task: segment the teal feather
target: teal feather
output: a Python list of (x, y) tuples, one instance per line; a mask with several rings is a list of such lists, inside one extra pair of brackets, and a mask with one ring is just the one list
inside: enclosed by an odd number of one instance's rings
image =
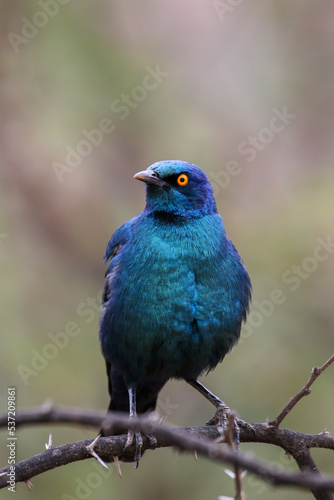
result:
[[(212, 370), (221, 361), (239, 339), (241, 325), (247, 314), (251, 292), (251, 283), (244, 265), (236, 249), (226, 235), (222, 218), (217, 212), (216, 204), (208, 178), (203, 171), (194, 165), (179, 161), (157, 162), (134, 177), (147, 183), (146, 207), (140, 214), (117, 229), (107, 245), (105, 260), (109, 262), (106, 274), (103, 309), (100, 324), (100, 340), (103, 354), (106, 360), (111, 400), (110, 409), (128, 411), (127, 391), (131, 387), (137, 389), (137, 412), (154, 408), (158, 392), (170, 378), (190, 380), (196, 379), (203, 371)], [(184, 173), (189, 179), (187, 185), (178, 186), (177, 177)]]

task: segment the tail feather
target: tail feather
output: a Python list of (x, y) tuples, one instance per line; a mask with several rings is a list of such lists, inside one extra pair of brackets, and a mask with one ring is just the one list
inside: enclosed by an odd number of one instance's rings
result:
[[(108, 361), (106, 363), (107, 372), (109, 384), (108, 383), (110, 398), (109, 411), (119, 411), (129, 414), (129, 398), (127, 386), (125, 384), (123, 379)], [(140, 414), (148, 412), (152, 412), (156, 409), (157, 398), (160, 391), (167, 381), (153, 381), (148, 381), (139, 383), (136, 388), (136, 408), (137, 414)]]

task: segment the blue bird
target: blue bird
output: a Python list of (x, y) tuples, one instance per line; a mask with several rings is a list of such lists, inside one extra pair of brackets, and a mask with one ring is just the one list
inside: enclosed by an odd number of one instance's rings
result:
[[(195, 165), (178, 160), (156, 162), (133, 177), (146, 183), (146, 207), (141, 213), (118, 228), (108, 243), (104, 258), (106, 262), (110, 260), (106, 273), (100, 327), (100, 341), (106, 364), (111, 400), (109, 410), (128, 412), (130, 417), (155, 409), (158, 393), (170, 378), (183, 379), (197, 389), (217, 407), (224, 404), (196, 379), (201, 373), (214, 369), (239, 339), (242, 321), (246, 319), (251, 293), (251, 283), (245, 267), (235, 247), (226, 235), (222, 218), (218, 213), (211, 185), (205, 173)], [(137, 467), (141, 456), (142, 436), (129, 430), (126, 448), (136, 439), (135, 461)]]

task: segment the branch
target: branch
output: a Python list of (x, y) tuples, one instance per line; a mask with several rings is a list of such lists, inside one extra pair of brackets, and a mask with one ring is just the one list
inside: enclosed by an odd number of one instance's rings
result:
[[(56, 422), (90, 425), (98, 427), (102, 426), (112, 432), (125, 432), (130, 428), (140, 429), (145, 434), (153, 434), (157, 439), (159, 447), (174, 446), (181, 450), (194, 451), (213, 460), (222, 462), (246, 469), (273, 485), (288, 485), (315, 489), (319, 491), (334, 490), (334, 478), (324, 478), (316, 473), (291, 473), (276, 471), (260, 462), (248, 458), (231, 449), (224, 449), (213, 441), (222, 437), (219, 428), (215, 426), (181, 429), (174, 429), (159, 425), (146, 418), (134, 419), (130, 420), (122, 414), (110, 413), (106, 417), (104, 412), (98, 411), (94, 412), (74, 409), (44, 407), (19, 413), (16, 418), (16, 425)], [(325, 432), (318, 435), (311, 435), (299, 433), (285, 429), (272, 427), (265, 424), (245, 424), (239, 420), (241, 442), (255, 442), (272, 444), (282, 447), (294, 456), (298, 455), (297, 450), (306, 449), (313, 447), (334, 449), (334, 438)], [(87, 447), (91, 444), (92, 440), (85, 440), (58, 447), (52, 448), (40, 454), (17, 463), (15, 467), (16, 482), (26, 481), (39, 474), (52, 469), (72, 462), (91, 458), (91, 454)], [(95, 451), (102, 460), (108, 461), (111, 457), (122, 454), (133, 458), (134, 452), (134, 446), (124, 450), (127, 435), (104, 437), (96, 444)], [(9, 467), (5, 467), (0, 472), (0, 488), (6, 487)], [(143, 449), (153, 449), (149, 438), (144, 438)], [(0, 416), (0, 426), (4, 426), (6, 422), (5, 416)], [(330, 495), (316, 498), (332, 498)]]
[(319, 367), (314, 367), (311, 372), (311, 376), (307, 382), (297, 394), (293, 397), (292, 397), (288, 403), (279, 415), (273, 420), (268, 424), (272, 426), (278, 427), (287, 415), (302, 398), (303, 397), (309, 395), (311, 391), (310, 387), (323, 371), (331, 365), (334, 361), (334, 353), (326, 362), (323, 366)]
[[(16, 414), (16, 429), (22, 425), (55, 423), (60, 424), (71, 424), (89, 426), (99, 428), (102, 426), (106, 432), (119, 432), (128, 429), (123, 425), (129, 425), (128, 417), (122, 413), (112, 412), (107, 413), (103, 410), (87, 410), (80, 408), (70, 408), (57, 406), (53, 406), (49, 404), (28, 410), (23, 410)], [(325, 448), (334, 450), (334, 438), (326, 430), (318, 434), (306, 434), (282, 428), (275, 428), (267, 423), (254, 423), (248, 424), (237, 418), (240, 429), (240, 442), (252, 442), (272, 444), (279, 446), (290, 453), (295, 451), (295, 443), (298, 447), (317, 448)], [(215, 425), (196, 428), (188, 428), (189, 432), (193, 429), (201, 429), (201, 437), (210, 440), (216, 439), (222, 436)], [(0, 428), (3, 427), (7, 428), (7, 413), (0, 415)], [(122, 422), (119, 429), (117, 426), (117, 422)], [(147, 421), (142, 416), (139, 421)]]
[[(118, 435), (130, 429), (139, 430), (144, 434), (155, 434), (158, 447), (173, 446), (181, 450), (187, 450), (234, 466), (237, 488), (237, 498), (241, 499), (244, 495), (242, 490), (240, 468), (245, 469), (274, 485), (287, 485), (310, 489), (317, 500), (334, 500), (330, 491), (334, 491), (334, 478), (323, 478), (317, 468), (310, 453), (310, 448), (325, 448), (334, 450), (334, 438), (326, 431), (316, 435), (304, 434), (279, 427), (281, 422), (302, 397), (310, 393), (310, 387), (318, 377), (334, 360), (334, 355), (321, 367), (313, 368), (310, 378), (305, 385), (289, 402), (277, 418), (270, 422), (250, 424), (229, 415), (230, 427), (222, 439), (221, 427), (209, 426), (196, 428), (174, 429), (159, 425), (146, 417), (130, 420), (124, 414), (110, 413), (106, 415), (104, 411), (90, 411), (73, 408), (52, 407), (51, 403), (44, 404), (41, 408), (23, 411), (16, 415), (16, 427), (26, 424), (47, 423), (69, 423), (103, 428), (108, 437), (92, 441), (86, 440), (54, 448), (48, 448), (45, 452), (15, 464), (15, 482), (25, 481), (29, 487), (29, 479), (48, 470), (76, 461), (94, 457), (101, 462), (100, 458), (110, 462), (115, 457), (120, 455), (134, 458), (134, 446), (124, 449), (127, 435)], [(241, 455), (232, 448), (224, 449), (217, 443), (226, 442), (232, 444), (232, 419), (234, 422), (239, 442), (254, 442), (272, 444), (280, 447), (294, 457), (302, 473), (289, 473), (274, 470), (270, 467)], [(10, 469), (9, 465), (0, 471), (0, 488), (6, 487)], [(152, 439), (144, 438), (143, 449), (153, 449)], [(0, 415), (0, 427), (7, 427), (8, 415)]]
[[(58, 407), (53, 406), (52, 402), (48, 401), (40, 407), (34, 408), (27, 410), (22, 410), (16, 414), (15, 421), (15, 428), (26, 424), (65, 423), (88, 426), (97, 427), (101, 426), (106, 419), (108, 415), (105, 410), (87, 410), (80, 408), (70, 408), (58, 406)], [(3, 427), (7, 428), (8, 420), (7, 412), (0, 416), (0, 428)], [(114, 413), (110, 413), (109, 415), (114, 415)]]

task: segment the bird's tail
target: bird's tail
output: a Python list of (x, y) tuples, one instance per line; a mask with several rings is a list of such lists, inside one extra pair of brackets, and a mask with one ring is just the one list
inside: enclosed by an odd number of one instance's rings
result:
[[(111, 398), (109, 408), (110, 411), (117, 411), (129, 413), (129, 398), (128, 389), (121, 375), (107, 362), (107, 371), (109, 383), (109, 393)], [(154, 411), (156, 407), (157, 398), (159, 392), (165, 384), (166, 380), (161, 381), (146, 380), (148, 381), (140, 382), (136, 387), (136, 410), (138, 414)]]

